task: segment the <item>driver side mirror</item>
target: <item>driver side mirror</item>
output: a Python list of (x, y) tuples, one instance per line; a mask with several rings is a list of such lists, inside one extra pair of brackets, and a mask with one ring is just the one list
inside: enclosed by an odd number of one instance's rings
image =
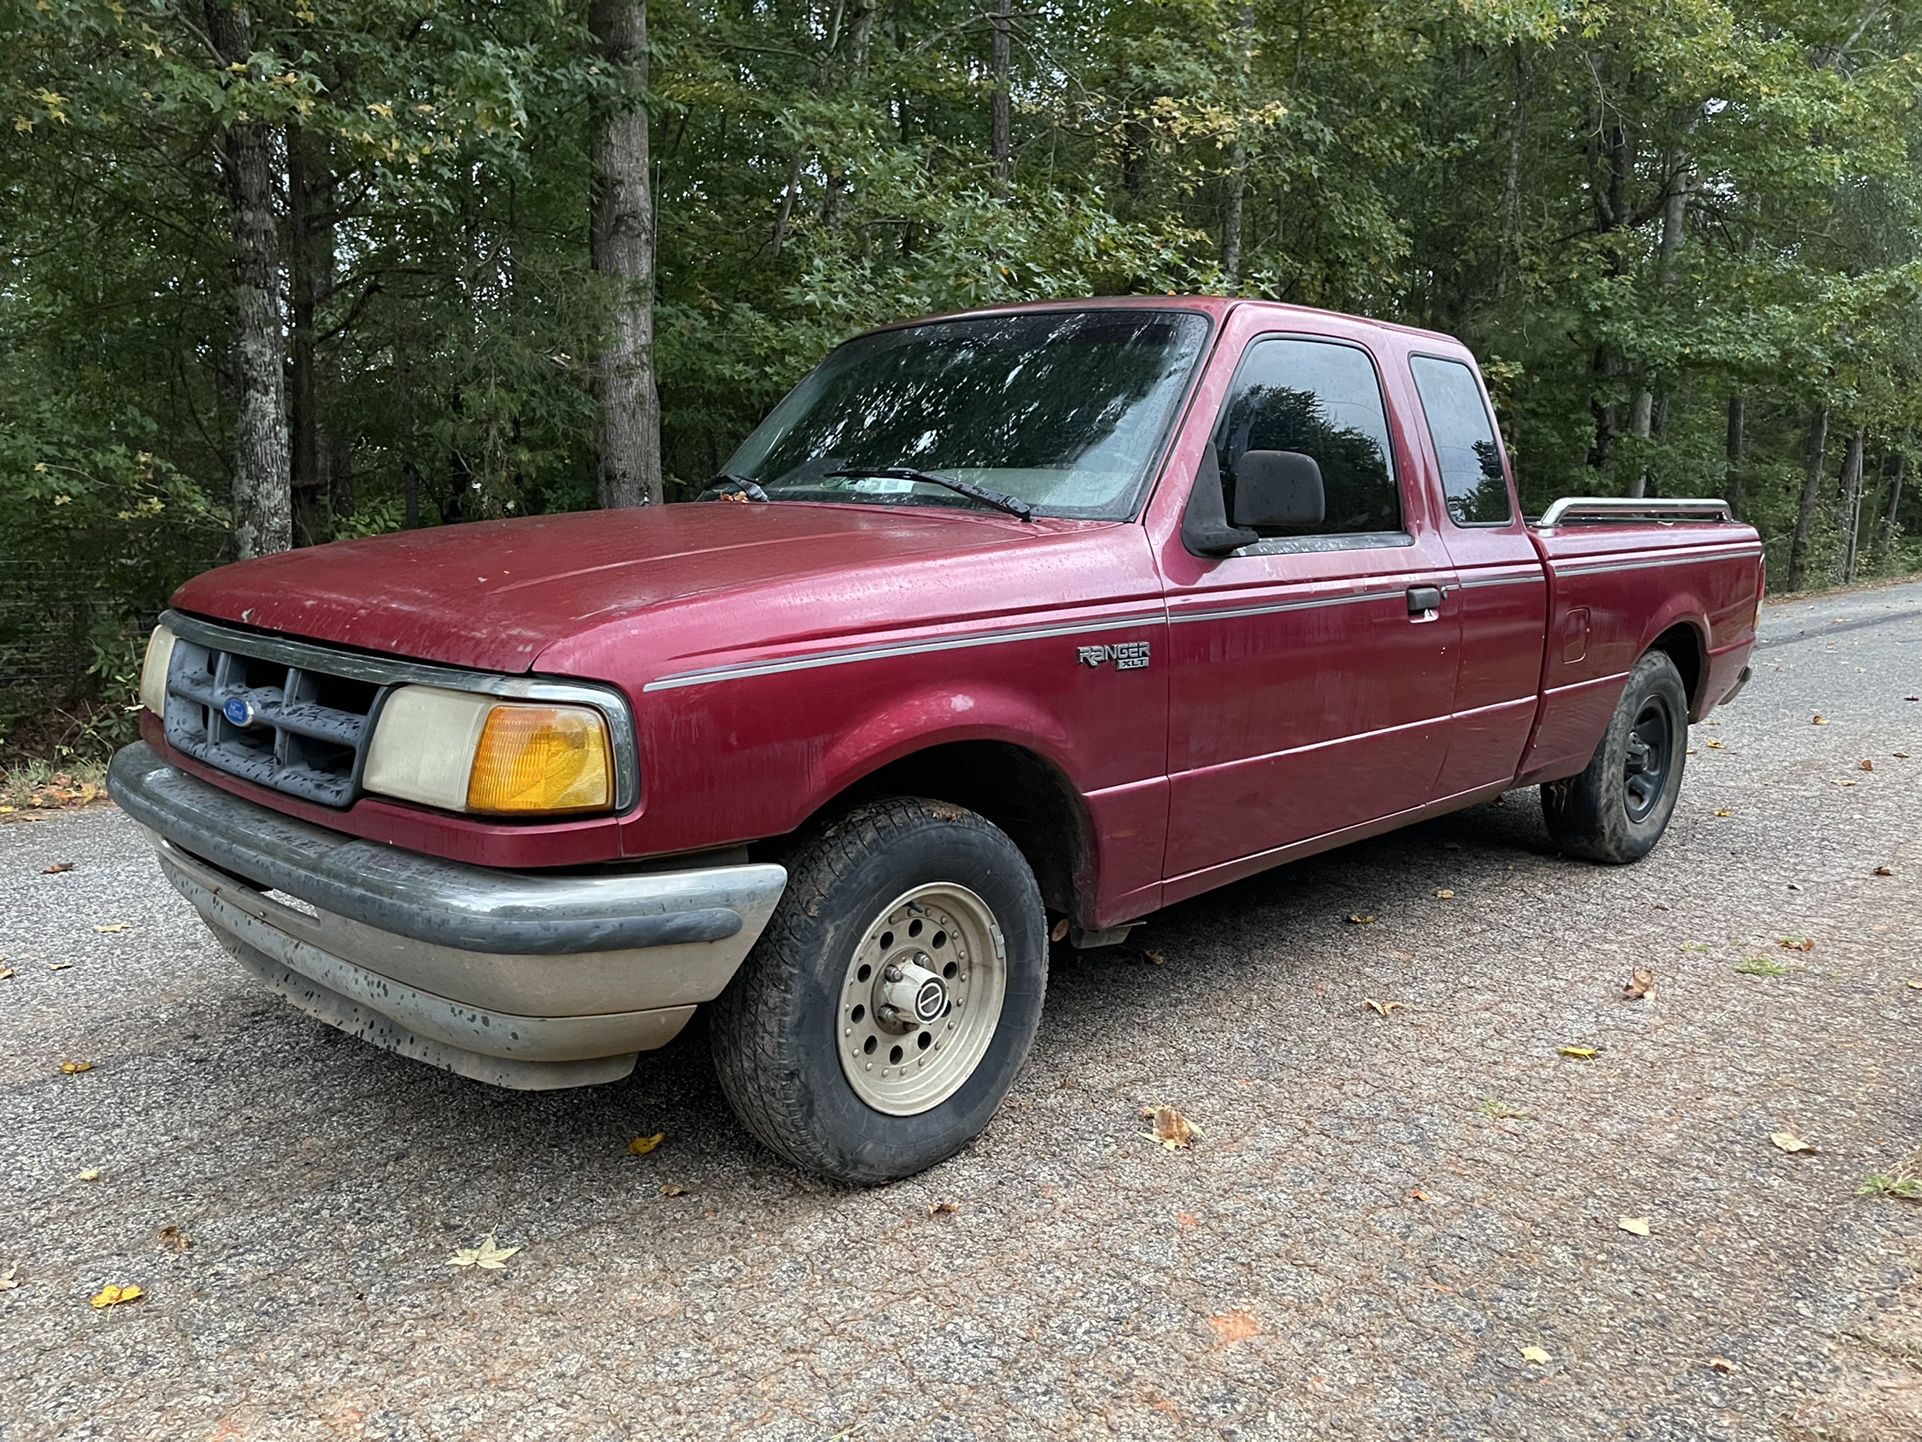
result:
[(1319, 464), (1312, 456), (1296, 451), (1250, 450), (1242, 454), (1235, 468), (1234, 526), (1260, 531), (1310, 531), (1322, 525), (1325, 515), (1325, 490)]

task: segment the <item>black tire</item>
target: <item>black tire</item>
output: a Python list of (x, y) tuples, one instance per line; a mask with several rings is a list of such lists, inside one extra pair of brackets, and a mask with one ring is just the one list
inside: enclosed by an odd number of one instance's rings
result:
[[(708, 1009), (712, 1056), (724, 1092), (743, 1125), (769, 1148), (796, 1166), (839, 1182), (873, 1186), (920, 1172), (960, 1150), (984, 1129), (1008, 1093), (1028, 1054), (1041, 1016), (1046, 979), (1047, 925), (1039, 891), (1025, 858), (1004, 833), (973, 812), (943, 802), (898, 797), (861, 806), (804, 840), (788, 858), (789, 884), (766, 929), (723, 994)], [(915, 1115), (891, 1115), (862, 1100), (840, 1058), (844, 988), (855, 953), (893, 900), (931, 883), (966, 887), (990, 909), (1005, 946), (1001, 1011), (985, 1050), (954, 1094)]]
[(1680, 673), (1666, 652), (1645, 653), (1632, 671), (1607, 730), (1587, 768), (1576, 777), (1545, 784), (1541, 789), (1544, 816), (1551, 836), (1562, 851), (1593, 861), (1618, 865), (1638, 860), (1652, 850), (1665, 832), (1679, 796), (1687, 752), (1688, 700)]

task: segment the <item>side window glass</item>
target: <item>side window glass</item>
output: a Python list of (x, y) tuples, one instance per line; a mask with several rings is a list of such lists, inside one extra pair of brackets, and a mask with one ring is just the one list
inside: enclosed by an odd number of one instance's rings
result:
[(1482, 394), (1470, 369), (1459, 362), (1417, 356), (1410, 364), (1439, 463), (1448, 513), (1457, 524), (1500, 524), (1513, 518), (1498, 442)]
[(1250, 450), (1291, 451), (1310, 455), (1320, 467), (1325, 497), (1323, 524), (1290, 535), (1340, 535), (1402, 531), (1401, 501), (1390, 461), (1391, 447), (1382, 393), (1372, 360), (1358, 348), (1337, 343), (1292, 339), (1272, 339), (1255, 342), (1245, 357), (1214, 434), (1229, 516), (1234, 514), (1235, 472), (1241, 456)]

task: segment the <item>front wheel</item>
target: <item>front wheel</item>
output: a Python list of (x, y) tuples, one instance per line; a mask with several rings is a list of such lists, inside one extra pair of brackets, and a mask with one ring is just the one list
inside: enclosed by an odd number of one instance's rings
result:
[(1590, 860), (1618, 865), (1638, 860), (1656, 846), (1670, 821), (1679, 794), (1687, 749), (1688, 697), (1679, 672), (1669, 655), (1655, 650), (1643, 656), (1632, 671), (1607, 730), (1587, 768), (1577, 777), (1545, 784), (1541, 790), (1544, 816), (1553, 839), (1562, 850)]
[(859, 807), (803, 843), (790, 859), (790, 884), (760, 940), (712, 1009), (709, 1029), (717, 1073), (729, 1102), (747, 1129), (789, 1162), (834, 1180), (871, 1185), (914, 1174), (958, 1151), (984, 1128), (1011, 1088), (1038, 1028), (1045, 986), (1046, 922), (1033, 873), (1012, 840), (982, 817), (946, 803), (901, 797)]

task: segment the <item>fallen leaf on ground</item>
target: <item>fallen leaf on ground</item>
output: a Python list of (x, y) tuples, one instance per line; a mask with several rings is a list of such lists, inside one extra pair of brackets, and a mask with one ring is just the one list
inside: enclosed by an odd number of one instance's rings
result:
[(1153, 965), (1160, 966), (1165, 964), (1165, 956), (1160, 951), (1150, 948), (1142, 948), (1140, 952), (1143, 958)]
[(1885, 865), (1876, 867), (1873, 874), (1879, 877), (1888, 877), (1894, 874), (1892, 868)]
[(0, 1272), (0, 1292), (17, 1289), (20, 1284), (17, 1278), (18, 1266), (14, 1265), (7, 1268), (4, 1272)]
[(73, 1180), (81, 1182), (96, 1182), (103, 1176), (100, 1168), (88, 1168), (81, 1171), (74, 1176)]
[(144, 1294), (143, 1290), (138, 1284), (109, 1284), (103, 1288), (90, 1299), (91, 1305), (96, 1309), (102, 1309), (139, 1300)]
[(191, 1238), (177, 1225), (169, 1224), (160, 1229), (159, 1238), (162, 1245), (176, 1252), (183, 1252), (192, 1246)]
[(496, 1270), (503, 1269), (507, 1260), (521, 1250), (519, 1246), (504, 1248), (498, 1247), (494, 1234), (490, 1232), (478, 1247), (459, 1250), (447, 1260), (447, 1265)]
[(951, 1200), (939, 1200), (928, 1204), (928, 1214), (931, 1218), (941, 1215), (953, 1214), (959, 1212), (959, 1204)]
[(1705, 741), (1705, 746), (1710, 749), (1725, 749), (1725, 743), (1717, 739), (1712, 738)]
[(1922, 980), (1910, 979), (1907, 984), (1911, 989), (1922, 990)]
[(1719, 818), (1726, 818), (1730, 817), (1732, 813), (1729, 809), (1717, 809), (1713, 814)]
[(1454, 898), (1455, 894), (1454, 890), (1449, 888), (1440, 888), (1435, 891), (1435, 898), (1445, 900)]
[(74, 869), (75, 863), (68, 861), (59, 861), (42, 868), (41, 874), (46, 875), (60, 874), (68, 872)]
[(675, 1183), (662, 1184), (660, 1191), (661, 1196), (670, 1198), (683, 1196), (687, 1194), (687, 1188), (683, 1185)]
[(1813, 937), (1804, 936), (1798, 937), (1786, 936), (1778, 938), (1778, 945), (1785, 949), (1807, 952), (1815, 948), (1816, 943)]
[(1552, 1363), (1552, 1356), (1540, 1346), (1530, 1345), (1521, 1349), (1522, 1358), (1526, 1362), (1539, 1365), (1548, 1365)]
[(1623, 987), (1623, 998), (1629, 1000), (1638, 1000), (1644, 998), (1652, 990), (1655, 980), (1654, 972), (1647, 968), (1638, 967), (1633, 970), (1630, 979)]
[(1651, 1231), (1650, 1220), (1646, 1218), (1630, 1217), (1621, 1217), (1618, 1221), (1618, 1227), (1622, 1230), (1641, 1237), (1648, 1237)]
[(1574, 1045), (1563, 1045), (1557, 1048), (1559, 1054), (1565, 1057), (1584, 1060), (1596, 1058), (1599, 1054), (1599, 1049), (1594, 1047)]
[(1261, 1331), (1258, 1321), (1252, 1312), (1244, 1310), (1233, 1310), (1211, 1318), (1210, 1323), (1216, 1333), (1216, 1347), (1229, 1346), (1256, 1336)]
[(1374, 924), (1376, 917), (1372, 914), (1350, 913), (1344, 919), (1349, 925), (1365, 926)]
[(1428, 1193), (1424, 1190), (1420, 1188), (1413, 1188), (1406, 1193), (1408, 1199), (1419, 1202), (1426, 1202), (1430, 1199)]
[(10, 967), (0, 967), (0, 980), (12, 979), (16, 974), (15, 969)]
[(1052, 929), (1050, 935), (1051, 942), (1059, 942), (1065, 940), (1070, 933), (1071, 923), (1064, 917)]
[(1736, 1364), (1726, 1357), (1714, 1356), (1709, 1359), (1707, 1365), (1715, 1370), (1726, 1373), (1736, 1371)]
[(49, 964), (48, 970), (53, 971), (60, 971), (71, 968), (72, 964), (70, 961), (56, 961)]
[(1364, 1005), (1383, 1017), (1387, 1017), (1397, 1010), (1407, 1008), (1407, 1004), (1399, 1001), (1383, 1001), (1373, 998), (1366, 998)]
[(1812, 716), (1812, 724), (1819, 726), (1830, 724), (1826, 718), (1819, 714)]
[(1810, 1153), (1817, 1151), (1814, 1146), (1802, 1140), (1793, 1133), (1785, 1130), (1771, 1133), (1769, 1139), (1775, 1147), (1787, 1154)]
[(1873, 772), (1874, 768), (1872, 759), (1865, 758), (1859, 764), (1859, 769), (1866, 772)]
[(1201, 1132), (1179, 1110), (1171, 1106), (1153, 1105), (1141, 1107), (1141, 1117), (1154, 1123), (1149, 1137), (1170, 1150), (1187, 1149)]
[(1835, 781), (1837, 785), (1843, 787), (1854, 787), (1859, 784), (1853, 779), (1842, 779)]
[(66, 1060), (60, 1063), (59, 1069), (62, 1075), (73, 1075), (87, 1072), (93, 1069), (94, 1065), (91, 1061)]
[(635, 1156), (643, 1156), (647, 1155), (659, 1147), (665, 1140), (665, 1133), (657, 1133), (646, 1137), (638, 1137), (631, 1140), (628, 1146), (628, 1152)]
[(95, 932), (104, 934), (125, 932), (130, 929), (130, 923), (122, 922), (112, 922), (114, 923), (99, 924), (94, 927)]

